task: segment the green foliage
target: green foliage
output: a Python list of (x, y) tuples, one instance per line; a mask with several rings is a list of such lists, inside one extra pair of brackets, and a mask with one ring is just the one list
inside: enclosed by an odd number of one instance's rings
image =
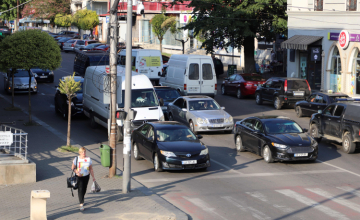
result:
[(169, 29), (172, 34), (176, 33), (177, 30), (176, 25), (176, 21), (175, 17), (170, 16), (166, 16), (163, 12), (162, 14), (155, 15), (150, 21), (151, 25), (152, 25), (152, 29), (155, 34), (156, 35), (160, 42), (160, 49), (162, 52), (162, 41), (165, 34)]
[(59, 26), (60, 27), (70, 27), (73, 21), (73, 19), (72, 15), (68, 14), (69, 15), (57, 14), (55, 17), (54, 21), (55, 25)]
[(79, 10), (74, 14), (73, 19), (73, 24), (76, 26), (80, 29), (86, 30), (90, 30), (97, 26), (99, 23), (98, 15), (97, 15), (95, 11), (84, 9), (83, 10)]
[(60, 66), (61, 62), (61, 54), (60, 49), (56, 42), (51, 36), (46, 33), (39, 30), (31, 29), (33, 30), (29, 30), (19, 31), (5, 38), (0, 44), (0, 68), (2, 71), (6, 71), (10, 68), (31, 70), (31, 68), (38, 67), (44, 69), (54, 70)]
[[(17, 6), (17, 0), (0, 0), (0, 11), (4, 11)], [(16, 8), (10, 11), (6, 12), (5, 12), (0, 15), (0, 19), (6, 20), (10, 21), (16, 19), (17, 17), (17, 10)], [(19, 4), (21, 4), (27, 1), (28, 0), (19, 0)], [(22, 11), (24, 5), (19, 7), (20, 9), (20, 15)]]
[(68, 100), (70, 100), (74, 97), (76, 96), (76, 92), (80, 90), (81, 88), (81, 82), (76, 82), (74, 79), (75, 73), (71, 76), (66, 76), (64, 80), (60, 80), (59, 87), (60, 93), (64, 94), (67, 96)]

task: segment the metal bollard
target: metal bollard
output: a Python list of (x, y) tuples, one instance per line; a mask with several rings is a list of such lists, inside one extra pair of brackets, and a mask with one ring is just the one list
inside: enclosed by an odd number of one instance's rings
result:
[(33, 190), (31, 191), (30, 206), (30, 220), (45, 220), (47, 219), (46, 208), (46, 202), (47, 198), (50, 198), (50, 192), (47, 190)]

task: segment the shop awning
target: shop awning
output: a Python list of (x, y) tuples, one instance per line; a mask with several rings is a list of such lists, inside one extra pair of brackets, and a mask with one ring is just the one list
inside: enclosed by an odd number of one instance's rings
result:
[(317, 41), (322, 39), (324, 37), (320, 36), (316, 36), (298, 35), (294, 35), (294, 36), (285, 41), (281, 43), (281, 48), (286, 49), (305, 50), (307, 50), (308, 45), (309, 45), (316, 42)]

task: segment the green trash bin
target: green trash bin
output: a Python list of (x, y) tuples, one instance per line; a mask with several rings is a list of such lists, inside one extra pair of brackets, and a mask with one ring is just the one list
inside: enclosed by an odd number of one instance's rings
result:
[(111, 148), (107, 145), (104, 144), (100, 146), (100, 148), (101, 162), (102, 166), (106, 167), (110, 167), (110, 162)]

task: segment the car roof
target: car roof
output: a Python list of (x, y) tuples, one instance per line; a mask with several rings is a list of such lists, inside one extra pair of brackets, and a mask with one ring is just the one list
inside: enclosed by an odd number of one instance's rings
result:
[(183, 128), (185, 128), (183, 127), (188, 128), (188, 127), (181, 123), (176, 121), (157, 121), (153, 122), (148, 122), (148, 124), (151, 124), (154, 128), (158, 129), (163, 128), (176, 127)]
[(167, 86), (154, 86), (155, 91), (156, 90), (167, 89), (175, 90), (177, 89)]
[(262, 120), (260, 121), (275, 119), (281, 119), (292, 120), (291, 118), (283, 116), (267, 115), (266, 116), (264, 115), (262, 116), (258, 116), (248, 117), (251, 118), (256, 118)]
[(312, 93), (315, 94), (321, 94), (326, 95), (331, 97), (344, 96), (349, 96), (347, 94), (341, 93), (331, 93), (317, 92)]
[(191, 100), (207, 99), (209, 99), (214, 100), (212, 98), (208, 96), (204, 96), (198, 95), (199, 96), (193, 95), (195, 96), (182, 96), (184, 99)]
[(271, 77), (270, 79), (287, 80), (297, 80), (302, 81), (306, 79), (303, 79), (299, 78), (285, 77)]

